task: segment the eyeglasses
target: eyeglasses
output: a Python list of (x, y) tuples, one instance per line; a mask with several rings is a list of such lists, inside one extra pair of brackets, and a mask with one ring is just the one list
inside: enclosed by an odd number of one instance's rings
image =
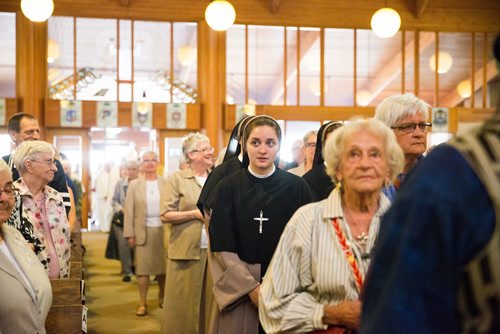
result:
[(0, 199), (2, 195), (2, 194), (6, 193), (5, 194), (7, 198), (13, 198), (15, 193), (15, 190), (12, 184), (6, 186), (5, 187), (3, 190), (0, 190)]
[(212, 147), (207, 147), (203, 148), (199, 150), (194, 150), (190, 152), (195, 152), (210, 153), (210, 154), (214, 153), (214, 148)]
[(149, 160), (145, 159), (144, 161), (143, 159), (143, 163), (155, 162), (159, 162), (155, 159)]
[(50, 167), (56, 166), (55, 159), (50, 159), (52, 160), (32, 160), (30, 161), (42, 163), (48, 165)]
[(311, 148), (315, 148), (316, 147), (316, 143), (314, 142), (310, 142), (312, 143), (307, 143), (306, 146)]
[(418, 126), (420, 130), (426, 132), (428, 128), (432, 127), (432, 123), (426, 122), (421, 122), (419, 123), (409, 123), (403, 124), (396, 126), (391, 127), (391, 129), (395, 129), (400, 131), (404, 133), (410, 133), (414, 132), (417, 126)]

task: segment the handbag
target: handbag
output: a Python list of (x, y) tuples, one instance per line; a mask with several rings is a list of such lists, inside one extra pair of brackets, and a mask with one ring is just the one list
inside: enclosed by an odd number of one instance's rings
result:
[(112, 224), (122, 227), (123, 225), (124, 218), (124, 214), (123, 211), (115, 212), (112, 218)]

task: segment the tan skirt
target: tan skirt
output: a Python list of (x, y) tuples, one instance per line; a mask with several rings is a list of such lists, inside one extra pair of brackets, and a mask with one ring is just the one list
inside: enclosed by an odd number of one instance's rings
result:
[(163, 226), (158, 227), (146, 227), (146, 241), (144, 245), (137, 245), (135, 250), (136, 262), (136, 275), (144, 276), (149, 275), (160, 275), (165, 274), (165, 263), (163, 237)]

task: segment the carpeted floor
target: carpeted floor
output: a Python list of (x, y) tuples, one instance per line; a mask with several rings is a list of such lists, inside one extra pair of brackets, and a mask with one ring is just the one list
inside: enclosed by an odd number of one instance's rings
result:
[(138, 303), (138, 293), (137, 282), (134, 276), (131, 282), (125, 283), (121, 281), (120, 264), (118, 260), (108, 260), (104, 256), (108, 234), (100, 232), (84, 232), (82, 236), (83, 244), (86, 248), (86, 253), (84, 258), (86, 307), (88, 307), (88, 333), (96, 334), (119, 333), (159, 333), (162, 309), (158, 308), (158, 287), (156, 282), (152, 281), (148, 293), (148, 315), (144, 317), (137, 317), (135, 313)]

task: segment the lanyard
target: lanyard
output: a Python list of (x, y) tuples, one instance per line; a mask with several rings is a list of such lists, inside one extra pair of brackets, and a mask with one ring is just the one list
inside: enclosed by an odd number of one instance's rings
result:
[(345, 255), (350, 268), (354, 278), (359, 293), (363, 284), (363, 278), (359, 269), (357, 261), (355, 257), (347, 243), (344, 233), (341, 228), (337, 218), (332, 218), (332, 224), (337, 238)]

